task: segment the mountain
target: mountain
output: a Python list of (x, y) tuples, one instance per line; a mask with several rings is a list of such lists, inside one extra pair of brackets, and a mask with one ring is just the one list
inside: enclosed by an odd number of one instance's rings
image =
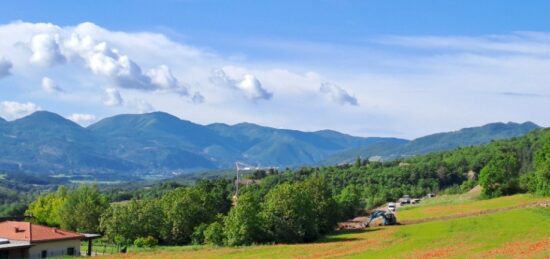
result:
[(122, 161), (106, 156), (106, 151), (101, 144), (102, 140), (83, 127), (54, 113), (39, 111), (21, 119), (6, 123), (0, 128), (0, 143), (3, 148), (0, 151), (0, 169), (12, 171), (55, 173), (71, 172), (73, 171), (91, 173), (107, 173), (120, 170), (128, 170), (133, 169)]
[(461, 147), (479, 145), (488, 143), (493, 140), (506, 139), (521, 136), (531, 131), (540, 127), (532, 122), (518, 123), (509, 122), (507, 123), (492, 123), (479, 127), (465, 128), (454, 132), (438, 133), (415, 139), (409, 142), (403, 143), (400, 145), (393, 145), (378, 146), (367, 148), (353, 148), (332, 156), (326, 159), (325, 164), (329, 164), (332, 162), (350, 160), (354, 155), (366, 158), (373, 156), (380, 156), (387, 159), (425, 154), (433, 152), (449, 150)]
[(393, 138), (363, 138), (351, 136), (334, 131), (327, 130), (312, 132), (303, 132), (295, 130), (279, 129), (270, 128), (248, 123), (241, 123), (232, 126), (221, 124), (212, 124), (207, 126), (222, 136), (229, 138), (239, 144), (235, 148), (240, 150), (244, 160), (251, 161), (265, 165), (288, 166), (292, 166), (308, 164), (315, 164), (323, 160), (329, 155), (351, 148), (357, 148), (362, 147), (367, 148), (378, 143), (396, 144), (407, 142), (406, 140)]
[(411, 141), (397, 138), (369, 138), (357, 137), (329, 130), (310, 132), (266, 127), (249, 123), (230, 125), (220, 123), (201, 125), (161, 112), (138, 114), (119, 115), (107, 118), (85, 128), (54, 113), (41, 111), (14, 121), (0, 120), (0, 171), (39, 173), (80, 180), (101, 179), (137, 179), (145, 177), (168, 175), (201, 170), (233, 167), (235, 161), (267, 166), (290, 167), (351, 161), (359, 156), (364, 157), (381, 156), (385, 158), (393, 158), (486, 143), (492, 140), (522, 135), (538, 126), (532, 123), (498, 123), (446, 133), (435, 134)]

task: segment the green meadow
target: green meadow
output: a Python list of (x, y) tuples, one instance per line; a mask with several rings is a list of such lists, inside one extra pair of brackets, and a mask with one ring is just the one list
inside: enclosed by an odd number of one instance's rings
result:
[[(118, 254), (113, 256), (119, 258), (264, 258), (336, 258), (340, 257), (353, 258), (419, 258), (448, 257), (452, 258), (477, 257), (503, 258), (514, 257), (547, 258), (550, 254), (550, 207), (544, 207), (539, 204), (550, 204), (550, 199), (531, 195), (517, 195), (485, 200), (471, 194), (443, 196), (427, 200), (421, 204), (402, 208), (397, 213), (398, 220), (404, 222), (411, 221), (411, 224), (371, 228), (360, 231), (337, 232), (316, 243), (285, 245), (281, 244), (240, 247), (219, 247), (203, 246), (159, 247), (148, 249), (129, 248), (129, 253), (124, 255)], [(414, 223), (414, 220), (426, 220), (421, 223)]]

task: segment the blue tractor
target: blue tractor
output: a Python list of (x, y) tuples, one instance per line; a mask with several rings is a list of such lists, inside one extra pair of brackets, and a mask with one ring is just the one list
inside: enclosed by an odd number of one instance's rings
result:
[(371, 213), (371, 214), (368, 221), (365, 225), (365, 227), (369, 227), (370, 223), (374, 220), (378, 218), (382, 218), (383, 220), (383, 225), (393, 225), (397, 224), (397, 220), (395, 214), (390, 211), (376, 210)]

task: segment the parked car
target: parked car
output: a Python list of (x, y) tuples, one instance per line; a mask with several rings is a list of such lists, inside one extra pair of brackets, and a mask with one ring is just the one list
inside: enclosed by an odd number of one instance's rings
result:
[(411, 199), (409, 195), (404, 195), (403, 197), (398, 200), (398, 202), (402, 205), (409, 204), (411, 203)]
[(393, 202), (389, 202), (388, 205), (388, 210), (392, 211), (393, 212), (397, 211), (396, 210), (396, 204)]

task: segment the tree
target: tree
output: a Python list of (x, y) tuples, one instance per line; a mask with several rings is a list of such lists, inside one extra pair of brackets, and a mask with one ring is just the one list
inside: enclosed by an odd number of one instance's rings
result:
[(239, 197), (236, 206), (231, 209), (224, 221), (224, 234), (226, 238), (226, 244), (231, 246), (248, 245), (263, 241), (264, 233), (261, 224), (261, 220), (259, 215), (260, 211), (260, 205), (261, 201), (255, 192), (244, 192)]
[(128, 202), (116, 203), (111, 204), (107, 210), (102, 214), (100, 222), (100, 228), (108, 239), (121, 245), (129, 245), (135, 242), (139, 238), (151, 237), (157, 240), (160, 239), (160, 230), (163, 224), (163, 216), (158, 200), (133, 200)]
[(101, 214), (106, 210), (109, 204), (106, 196), (100, 193), (96, 185), (82, 185), (77, 188), (69, 192), (65, 201), (60, 209), (61, 219), (61, 227), (65, 229), (88, 233), (94, 233), (99, 231), (99, 222)]
[(173, 244), (187, 244), (191, 242), (191, 236), (195, 228), (202, 223), (207, 223), (212, 222), (217, 212), (213, 207), (213, 203), (211, 203), (208, 194), (198, 188), (179, 188), (166, 194), (162, 199), (162, 208), (165, 224), (162, 231), (163, 240)]
[(262, 208), (261, 217), (266, 231), (273, 241), (280, 243), (291, 243), (304, 242), (316, 240), (319, 236), (319, 230), (316, 224), (315, 213), (313, 205), (313, 197), (307, 192), (302, 189), (299, 184), (283, 183), (273, 188), (266, 196)]
[(535, 159), (535, 171), (533, 179), (534, 183), (534, 189), (533, 191), (541, 195), (550, 196), (550, 137), (545, 137), (547, 138), (543, 138), (543, 144), (541, 148), (536, 152)]
[(341, 214), (344, 219), (348, 219), (352, 218), (356, 216), (360, 209), (364, 207), (364, 203), (361, 200), (361, 196), (359, 188), (354, 184), (350, 184), (345, 187), (340, 193), (337, 197), (337, 200), (342, 212)]
[(519, 172), (520, 164), (516, 155), (512, 153), (499, 152), (496, 156), (491, 159), (485, 167), (481, 170), (479, 182), (483, 188), (483, 193), (488, 197), (500, 197), (498, 196), (513, 194), (519, 190)]
[(314, 221), (320, 234), (325, 234), (333, 231), (338, 222), (339, 216), (338, 205), (332, 196), (329, 185), (328, 184), (324, 177), (311, 177), (302, 183), (300, 183), (301, 189), (307, 193), (307, 197), (311, 197), (311, 202), (313, 207)]
[(36, 200), (31, 203), (25, 214), (30, 215), (35, 223), (40, 224), (51, 226), (59, 227), (61, 224), (61, 213), (60, 215), (61, 208), (65, 202), (67, 197), (67, 191), (64, 186), (60, 186), (56, 192), (37, 197)]
[(219, 222), (215, 222), (211, 223), (204, 231), (204, 240), (206, 244), (214, 245), (219, 246), (223, 245), (224, 241), (223, 229), (223, 225)]

